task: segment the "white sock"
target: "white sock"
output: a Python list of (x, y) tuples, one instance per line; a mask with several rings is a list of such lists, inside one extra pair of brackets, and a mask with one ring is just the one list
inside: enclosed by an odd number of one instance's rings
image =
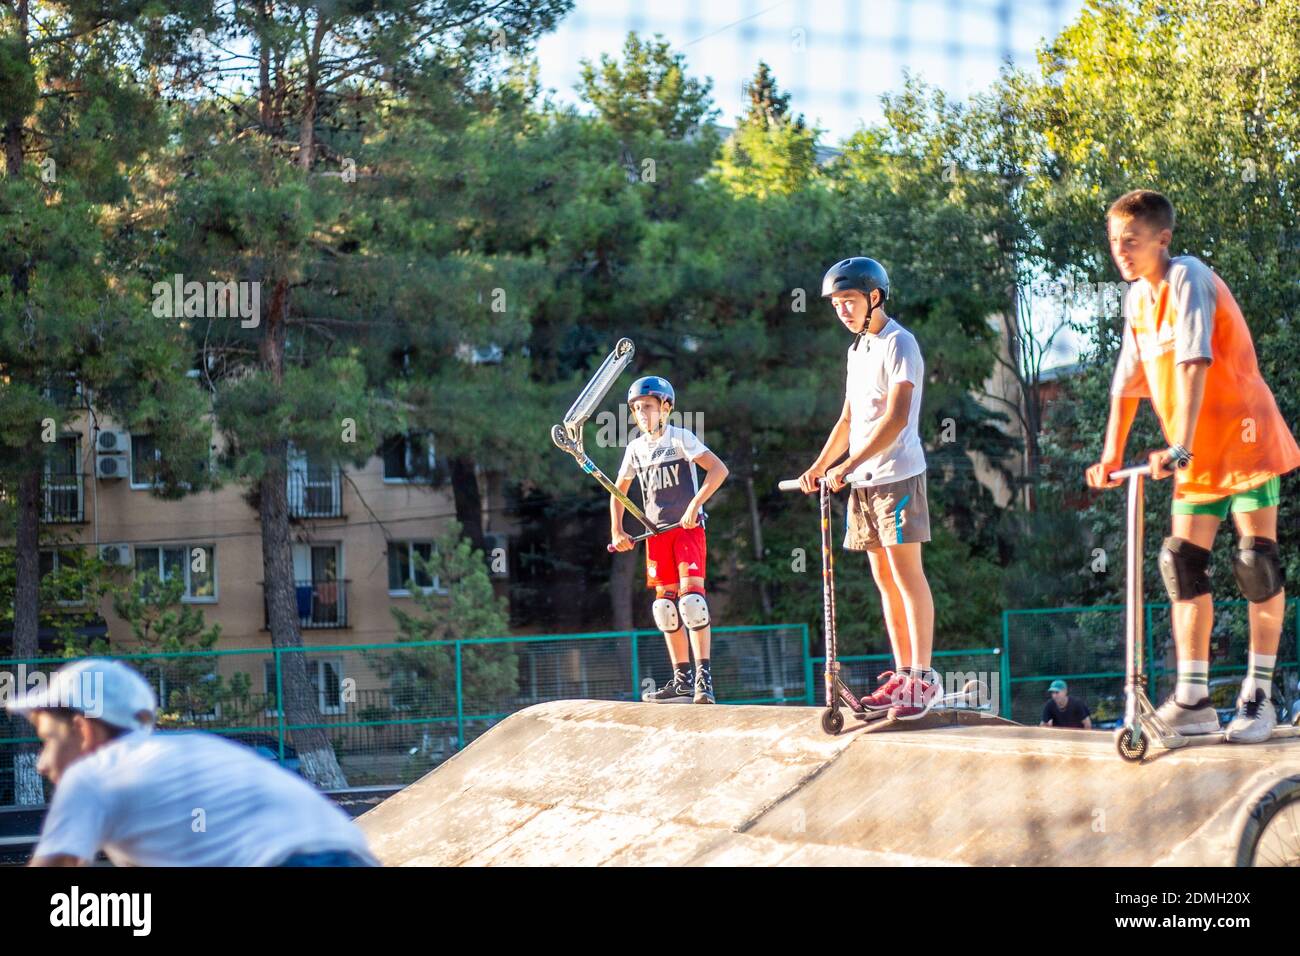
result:
[(1241, 696), (1246, 699), (1253, 699), (1257, 688), (1264, 690), (1266, 698), (1271, 694), (1273, 676), (1276, 660), (1276, 655), (1257, 655), (1252, 649), (1248, 656), (1248, 663), (1247, 674), (1243, 681)]
[(1176, 702), (1187, 705), (1196, 705), (1208, 696), (1208, 680), (1209, 662), (1205, 660), (1189, 660), (1185, 661), (1180, 659), (1177, 666), (1177, 681), (1175, 696)]

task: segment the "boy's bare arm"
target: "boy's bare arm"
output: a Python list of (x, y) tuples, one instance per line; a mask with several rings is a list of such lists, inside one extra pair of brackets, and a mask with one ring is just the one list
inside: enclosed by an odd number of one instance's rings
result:
[(1204, 359), (1192, 359), (1179, 364), (1177, 370), (1178, 405), (1185, 410), (1182, 434), (1173, 436), (1174, 441), (1185, 449), (1191, 450), (1201, 407), (1203, 403), (1209, 361)]
[(729, 469), (712, 451), (707, 451), (695, 459), (695, 463), (707, 471), (704, 483), (694, 497), (693, 502), (697, 507), (707, 502), (729, 475)]
[(1101, 461), (1089, 467), (1086, 476), (1087, 485), (1094, 488), (1116, 487), (1122, 482), (1109, 479), (1109, 473), (1122, 466), (1125, 445), (1141, 400), (1136, 397), (1112, 396), (1110, 410)]
[(848, 451), (849, 443), (850, 421), (851, 415), (849, 399), (846, 397), (841, 414), (830, 434), (821, 452), (816, 459), (811, 470), (819, 470), (823, 471), (833, 462), (837, 460)]
[(693, 528), (697, 526), (699, 513), (705, 503), (725, 480), (729, 473), (727, 466), (711, 451), (706, 451), (693, 461), (706, 470), (706, 480), (688, 504), (681, 518), (681, 527), (686, 528)]
[(1141, 399), (1121, 396), (1112, 398), (1102, 458), (1104, 462), (1121, 462), (1129, 433), (1138, 410)]

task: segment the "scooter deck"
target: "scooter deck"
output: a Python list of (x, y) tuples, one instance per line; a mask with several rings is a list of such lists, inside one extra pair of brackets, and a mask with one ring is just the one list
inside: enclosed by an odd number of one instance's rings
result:
[[(1228, 744), (1224, 730), (1211, 734), (1203, 734), (1172, 738), (1157, 736), (1153, 736), (1153, 740), (1161, 745), (1165, 750), (1174, 750), (1195, 746), (1205, 746), (1217, 744)], [(1275, 728), (1267, 740), (1260, 743), (1292, 739), (1300, 739), (1300, 726), (1288, 725), (1283, 725)], [(1233, 746), (1250, 746), (1250, 744), (1237, 744)]]

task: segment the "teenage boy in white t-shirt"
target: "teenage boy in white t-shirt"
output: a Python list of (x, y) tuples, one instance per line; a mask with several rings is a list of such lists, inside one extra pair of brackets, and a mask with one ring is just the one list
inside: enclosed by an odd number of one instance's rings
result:
[(345, 813), (305, 781), (246, 748), (218, 736), (201, 732), (151, 733), (157, 707), (152, 689), (137, 672), (119, 661), (88, 658), (63, 667), (44, 685), (6, 706), (8, 710), (28, 716), (43, 744), (37, 770), (56, 786), (30, 866), (89, 866), (101, 849), (115, 865), (170, 866), (376, 866), (363, 834)]
[[(851, 484), (845, 549), (866, 552), (880, 595), (897, 670), (878, 675), (884, 683), (862, 701), (868, 711), (895, 719), (916, 719), (931, 710), (942, 687), (931, 667), (934, 609), (931, 592), (922, 565), (921, 544), (930, 540), (924, 453), (918, 431), (924, 368), (916, 338), (883, 310), (891, 288), (884, 268), (872, 258), (852, 257), (836, 264), (825, 274), (822, 292), (855, 339), (849, 349), (846, 397), (841, 415), (816, 461), (799, 479), (805, 493), (817, 491), (817, 479), (824, 477), (833, 492)], [(840, 465), (828, 467), (847, 452), (848, 456)]]

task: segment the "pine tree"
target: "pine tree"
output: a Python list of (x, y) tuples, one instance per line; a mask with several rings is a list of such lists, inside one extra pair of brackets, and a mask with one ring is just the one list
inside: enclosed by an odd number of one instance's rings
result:
[[(121, 170), (141, 156), (157, 126), (156, 105), (139, 83), (128, 54), (138, 7), (132, 3), (68, 3), (40, 9), (39, 24), (27, 0), (0, 9), (0, 106), (6, 177), (0, 185), (0, 412), (0, 478), (15, 505), (14, 657), (37, 656), (40, 607), (39, 558), (43, 476), (60, 429), (83, 410), (66, 401), (70, 389), (126, 423), (165, 431), (165, 453), (174, 461), (195, 461), (206, 455), (202, 397), (182, 375), (189, 362), (180, 328), (150, 315), (145, 288), (116, 239), (131, 218), (132, 184)], [(43, 795), (31, 751), (17, 757), (18, 803), (42, 802)], [(170, 10), (176, 25), (186, 22), (188, 11), (179, 6)], [(121, 136), (123, 129), (137, 130), (139, 136)]]

